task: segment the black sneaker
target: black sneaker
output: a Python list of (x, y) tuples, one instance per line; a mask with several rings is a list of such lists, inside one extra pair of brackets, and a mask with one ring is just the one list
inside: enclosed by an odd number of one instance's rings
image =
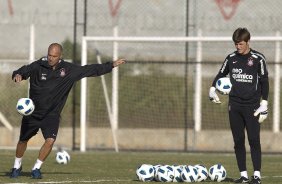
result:
[(18, 178), (16, 177), (20, 176), (22, 168), (21, 166), (19, 169), (13, 168), (11, 170), (10, 178)]
[(36, 170), (32, 170), (31, 175), (32, 179), (42, 179), (42, 175), (41, 174), (40, 169), (34, 169)]
[(251, 179), (250, 184), (261, 184), (261, 179), (257, 176), (252, 176)]
[(238, 179), (234, 180), (234, 183), (249, 183), (249, 179), (243, 176), (242, 176)]

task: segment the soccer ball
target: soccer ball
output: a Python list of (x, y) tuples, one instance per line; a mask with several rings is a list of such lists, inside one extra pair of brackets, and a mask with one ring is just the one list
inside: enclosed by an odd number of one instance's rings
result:
[(197, 182), (198, 178), (198, 172), (197, 168), (191, 165), (186, 165), (188, 166), (184, 167), (181, 173), (181, 177), (184, 182)]
[(157, 180), (157, 172), (159, 168), (159, 167), (163, 166), (160, 164), (156, 164), (158, 165), (153, 165), (155, 171), (154, 178), (156, 182)]
[(68, 164), (70, 161), (70, 156), (66, 151), (62, 150), (63, 151), (58, 151), (56, 154), (56, 159), (57, 163), (62, 164)]
[(33, 112), (35, 108), (33, 101), (29, 98), (20, 98), (17, 103), (16, 108), (19, 114), (24, 115), (22, 116), (27, 116), (33, 113)]
[(227, 174), (227, 173), (224, 167), (220, 164), (216, 164), (212, 166), (211, 166), (209, 170), (209, 176), (212, 181), (215, 181), (220, 182), (224, 180), (226, 178)]
[(194, 166), (198, 171), (198, 177), (197, 181), (199, 182), (204, 181), (208, 178), (208, 171), (206, 167), (200, 164), (198, 164)]
[(218, 79), (216, 83), (216, 88), (221, 94), (228, 95), (230, 93), (232, 86), (231, 81), (230, 83), (230, 78), (226, 77), (225, 77)]
[(158, 168), (156, 180), (162, 182), (172, 182), (174, 177), (174, 172), (172, 166), (166, 165), (162, 166), (161, 166)]
[(147, 164), (143, 164), (137, 168), (136, 173), (137, 177), (139, 180), (144, 182), (151, 181), (154, 179), (155, 171), (154, 167), (152, 166), (154, 165)]
[(172, 166), (172, 167), (174, 171), (174, 177), (172, 182), (182, 182), (181, 173), (184, 167), (181, 165), (176, 165)]

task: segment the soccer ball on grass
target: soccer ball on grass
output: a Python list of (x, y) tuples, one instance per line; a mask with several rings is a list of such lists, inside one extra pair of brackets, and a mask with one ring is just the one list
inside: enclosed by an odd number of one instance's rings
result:
[(136, 173), (137, 177), (139, 180), (144, 182), (151, 181), (154, 179), (155, 171), (154, 167), (152, 166), (154, 165), (147, 164), (143, 164), (137, 168)]
[(194, 166), (198, 171), (198, 177), (197, 182), (201, 182), (206, 180), (208, 177), (208, 171), (207, 169), (204, 165), (198, 164)]
[(17, 103), (16, 108), (19, 114), (24, 115), (22, 116), (27, 116), (33, 113), (33, 112), (35, 108), (33, 101), (29, 98), (20, 98)]
[(59, 164), (68, 164), (70, 161), (70, 156), (66, 151), (62, 150), (63, 151), (58, 151), (56, 154), (56, 162)]
[(156, 176), (156, 181), (163, 182), (172, 182), (174, 178), (174, 171), (172, 166), (166, 165), (162, 165), (164, 166), (160, 166), (158, 169)]
[(209, 176), (212, 181), (215, 181), (220, 182), (224, 180), (226, 178), (227, 174), (227, 173), (224, 167), (220, 164), (216, 164), (212, 166), (211, 166), (209, 170)]
[(185, 166), (179, 165), (176, 165), (172, 166), (172, 167), (174, 171), (174, 177), (172, 182), (182, 182), (181, 174), (184, 167)]
[(157, 173), (158, 169), (163, 165), (160, 164), (156, 164), (158, 165), (153, 165), (155, 172), (154, 176), (154, 180), (157, 181)]
[(191, 165), (186, 165), (188, 166), (184, 167), (181, 173), (181, 177), (184, 183), (185, 182), (197, 182), (198, 180), (198, 172), (197, 168)]
[(232, 86), (231, 81), (230, 83), (230, 78), (226, 77), (225, 77), (218, 79), (216, 83), (216, 88), (219, 92), (220, 93), (224, 95), (228, 95), (230, 93)]

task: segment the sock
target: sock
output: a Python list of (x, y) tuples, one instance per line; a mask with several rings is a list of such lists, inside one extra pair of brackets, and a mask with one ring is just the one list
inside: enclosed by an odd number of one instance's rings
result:
[(19, 158), (15, 157), (14, 166), (13, 168), (19, 169), (21, 167), (22, 159), (23, 158)]
[(247, 171), (243, 171), (241, 172), (240, 173), (242, 177), (248, 178), (248, 176)]
[(260, 178), (261, 178), (261, 174), (260, 171), (254, 171), (254, 176), (256, 176)]
[(38, 159), (37, 159), (35, 164), (32, 170), (39, 169), (40, 169), (42, 164), (43, 164), (43, 161), (42, 161)]

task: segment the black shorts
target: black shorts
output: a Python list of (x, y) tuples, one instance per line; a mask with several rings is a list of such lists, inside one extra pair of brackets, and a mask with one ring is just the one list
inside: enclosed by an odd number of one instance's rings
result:
[(42, 119), (37, 119), (31, 116), (24, 116), (22, 119), (21, 129), (20, 132), (20, 136), (19, 140), (22, 141), (27, 141), (32, 137), (38, 133), (39, 129), (41, 129), (44, 139), (51, 138), (56, 139), (59, 127), (60, 117), (59, 115), (49, 115)]

